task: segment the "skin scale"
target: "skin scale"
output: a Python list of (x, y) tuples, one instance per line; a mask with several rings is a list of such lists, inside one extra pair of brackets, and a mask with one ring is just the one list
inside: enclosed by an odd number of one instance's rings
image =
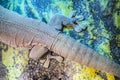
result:
[[(93, 50), (84, 45), (80, 43), (79, 43), (72, 38), (68, 36), (67, 36), (59, 31), (62, 27), (61, 27), (62, 25), (60, 24), (69, 25), (74, 25), (72, 20), (66, 17), (59, 15), (59, 16), (57, 15), (52, 18), (49, 24), (50, 25), (38, 21), (33, 19), (27, 18), (24, 17), (6, 9), (0, 6), (0, 41), (11, 46), (16, 48), (31, 49), (29, 57), (35, 59), (37, 59), (47, 52), (49, 50), (59, 54), (60, 55), (71, 60), (87, 66), (100, 70), (113, 74), (118, 77), (120, 77), (120, 65), (105, 57), (100, 55)], [(57, 27), (58, 25), (60, 27)], [(57, 31), (56, 28), (58, 29)]]

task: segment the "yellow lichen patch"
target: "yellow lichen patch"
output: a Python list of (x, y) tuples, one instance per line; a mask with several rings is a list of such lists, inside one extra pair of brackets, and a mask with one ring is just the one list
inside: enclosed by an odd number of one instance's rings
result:
[(120, 47), (120, 34), (116, 35), (116, 38), (118, 47)]
[(28, 58), (28, 51), (24, 51), (19, 49), (20, 50), (16, 49), (12, 48), (13, 47), (8, 47), (8, 50), (6, 51), (2, 50), (2, 60), (3, 64), (7, 67), (8, 71), (7, 75), (8, 75), (9, 80), (16, 80), (21, 74), (23, 70), (27, 64)]
[(70, 78), (70, 79), (75, 80), (106, 80), (104, 79), (111, 80), (115, 80), (114, 77), (114, 75), (113, 75), (99, 71), (95, 69), (87, 67), (88, 66), (84, 66), (75, 62), (68, 60), (67, 59), (65, 63), (67, 66), (65, 71)]
[(106, 73), (107, 79), (108, 80), (115, 80), (114, 76), (110, 74)]
[(63, 28), (63, 32), (66, 32), (66, 35), (70, 35), (69, 31), (72, 30), (73, 30), (73, 26), (67, 26)]
[(110, 54), (110, 45), (109, 41), (111, 34), (111, 33), (106, 30), (104, 25), (103, 21), (100, 20), (101, 34), (100, 33), (98, 37), (101, 36), (105, 38), (103, 42), (100, 44), (99, 45), (99, 49), (100, 47), (99, 52), (100, 54), (105, 55), (102, 53), (106, 53), (111, 59), (112, 57)]
[(59, 0), (54, 0), (53, 4), (52, 5), (51, 3), (52, 7), (57, 7), (64, 15), (68, 16), (71, 11), (73, 11), (72, 4), (73, 4), (72, 0), (66, 1), (61, 1), (63, 0), (57, 1)]
[(116, 28), (120, 29), (120, 14), (119, 16), (116, 12), (114, 15), (114, 24), (116, 27)]
[[(86, 67), (76, 63), (74, 63), (74, 68), (76, 72), (75, 72), (73, 76), (73, 80), (105, 80), (105, 78), (100, 76), (100, 75), (96, 73), (99, 71), (92, 68)], [(107, 78), (107, 80), (115, 80), (114, 76), (110, 74), (106, 73), (106, 75), (105, 75)], [(100, 73), (103, 74), (105, 73)]]
[(112, 57), (110, 54), (110, 45), (109, 40), (106, 40), (99, 45), (100, 50), (99, 53), (103, 55), (105, 55), (102, 53), (106, 53), (111, 59)]
[(95, 73), (98, 72), (98, 71), (92, 68), (91, 68), (84, 66), (81, 65), (77, 63), (74, 63), (74, 68), (76, 72), (75, 72), (73, 76), (73, 80), (104, 80), (104, 79), (100, 77), (100, 76)]
[[(120, 14), (119, 10), (115, 12), (113, 18), (114, 16), (114, 24), (118, 30), (119, 28), (120, 30)], [(116, 10), (120, 8), (120, 1), (118, 1), (116, 5)]]
[(100, 37), (101, 36), (102, 36), (108, 39), (110, 39), (110, 37), (111, 33), (106, 30), (104, 24), (102, 20), (100, 20), (100, 26), (102, 30), (101, 31)]
[(90, 36), (90, 39), (93, 39), (91, 40), (96, 39), (96, 36), (93, 35), (92, 30), (96, 27), (92, 26), (89, 26), (88, 28), (88, 32)]
[(68, 35), (69, 35), (69, 30), (66, 28), (62, 31), (67, 33), (65, 34)]

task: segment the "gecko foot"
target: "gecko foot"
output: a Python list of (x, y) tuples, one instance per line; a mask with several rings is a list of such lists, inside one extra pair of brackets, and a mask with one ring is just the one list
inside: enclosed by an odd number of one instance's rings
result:
[(63, 57), (59, 56), (54, 56), (50, 54), (48, 54), (46, 58), (46, 60), (43, 65), (43, 67), (48, 68), (50, 64), (50, 60), (53, 59), (54, 59), (61, 63), (63, 61)]
[(71, 12), (69, 15), (69, 16), (74, 24), (75, 24), (74, 29), (77, 33), (84, 31), (87, 29), (87, 26), (80, 21), (83, 21), (84, 19), (85, 18), (81, 15), (77, 16), (76, 13), (77, 12)]
[(29, 58), (36, 60), (42, 57), (48, 50), (48, 49), (38, 44), (39, 45), (35, 45), (31, 50), (29, 56)]
[(49, 23), (48, 24), (52, 27), (53, 27), (57, 30), (62, 31), (63, 29), (63, 27), (67, 27), (72, 26), (76, 32), (81, 32), (86, 29), (86, 26), (81, 23), (80, 22), (84, 20), (84, 17), (81, 15), (77, 16), (76, 13), (77, 12), (71, 12), (69, 16), (69, 17), (64, 16), (59, 14), (56, 14), (51, 18)]

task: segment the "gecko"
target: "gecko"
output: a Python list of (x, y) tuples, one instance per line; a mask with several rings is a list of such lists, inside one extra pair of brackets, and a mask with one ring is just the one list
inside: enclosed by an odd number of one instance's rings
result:
[(61, 32), (62, 27), (63, 29), (62, 25), (69, 25), (76, 26), (76, 24), (74, 21), (74, 19), (69, 18), (62, 15), (56, 15), (52, 18), (48, 24), (39, 21), (35, 19), (24, 17), (16, 13), (6, 9), (1, 6), (0, 7), (0, 41), (15, 48), (21, 48), (30, 50), (30, 52), (29, 57), (35, 59), (39, 58), (43, 55), (49, 50), (54, 52), (62, 56), (67, 59), (69, 59), (71, 60), (87, 66), (93, 68), (113, 74), (118, 77), (120, 77), (120, 65), (116, 63), (112, 60), (105, 57), (97, 53), (97, 52), (90, 48), (78, 42), (69, 36), (68, 36)]

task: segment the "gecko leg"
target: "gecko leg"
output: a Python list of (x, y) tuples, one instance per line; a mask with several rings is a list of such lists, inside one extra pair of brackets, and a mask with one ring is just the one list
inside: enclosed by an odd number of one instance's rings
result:
[(50, 20), (48, 24), (52, 27), (53, 27), (57, 30), (62, 31), (64, 26), (75, 26), (75, 23), (74, 25), (73, 20), (65, 16), (59, 14), (55, 14)]
[(58, 14), (55, 14), (50, 20), (48, 24), (49, 25), (51, 26), (49, 27), (53, 27), (57, 30), (62, 31), (63, 27), (61, 19), (63, 18), (61, 18), (62, 16)]
[[(30, 58), (36, 60), (37, 60), (43, 56), (44, 54), (48, 52), (49, 54), (47, 56), (45, 60), (45, 63), (44, 61), (43, 59), (44, 65), (43, 63), (43, 67), (48, 68), (49, 67), (50, 59), (54, 59), (53, 58), (57, 60), (58, 62), (62, 62), (63, 58), (64, 57), (58, 56), (52, 56), (50, 53), (50, 51), (46, 48), (40, 45), (37, 45), (33, 47), (30, 52), (29, 57)], [(39, 60), (41, 61), (43, 60)]]
[(35, 45), (31, 50), (29, 56), (29, 58), (36, 60), (42, 57), (48, 50), (48, 49), (40, 45)]
[(85, 31), (87, 28), (87, 26), (80, 21), (83, 21), (84, 19), (85, 18), (81, 15), (77, 16), (75, 12), (71, 12), (69, 15), (69, 16), (74, 24), (77, 24), (74, 26), (74, 30), (79, 33), (80, 32)]
[(51, 59), (55, 59), (56, 60), (60, 63), (64, 60), (63, 57), (59, 56), (54, 56), (49, 53), (46, 58), (46, 60), (43, 65), (46, 69), (47, 67), (48, 69), (50, 62)]
[[(69, 17), (63, 16), (64, 15), (56, 14), (50, 19), (49, 23), (48, 23), (51, 27), (54, 27), (56, 30), (62, 31), (64, 26), (73, 26), (74, 29), (76, 32), (81, 32), (83, 27), (82, 26), (84, 26), (84, 25), (82, 25), (82, 23), (79, 22), (82, 21), (85, 18), (83, 16), (76, 16), (75, 12), (72, 12), (70, 14)], [(81, 27), (80, 27), (81, 26)], [(81, 28), (82, 27), (82, 28)]]

